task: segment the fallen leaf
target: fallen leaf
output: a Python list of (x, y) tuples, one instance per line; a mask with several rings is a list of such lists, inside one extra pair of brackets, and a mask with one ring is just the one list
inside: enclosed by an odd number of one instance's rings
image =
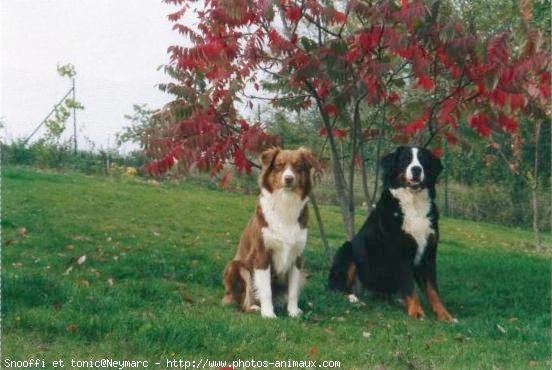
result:
[(73, 270), (73, 266), (69, 266), (63, 274), (63, 275), (67, 275)]
[(68, 244), (70, 245), (65, 246), (65, 250), (70, 251), (74, 250), (74, 246), (72, 244)]
[(80, 287), (84, 288), (88, 288), (90, 285), (89, 281), (85, 279), (80, 279), (77, 281), (77, 285)]
[(93, 268), (91, 268), (90, 267), (89, 272), (93, 274), (94, 274), (98, 279), (101, 275), (100, 271), (97, 270)]
[(312, 346), (309, 350), (308, 355), (309, 357), (313, 357), (317, 354), (318, 350), (319, 349), (315, 346)]
[(461, 334), (458, 334), (453, 337), (456, 340), (461, 342), (469, 340), (470, 338)]
[(193, 298), (189, 292), (183, 291), (181, 294), (185, 302), (190, 303), (190, 304), (193, 303)]
[(78, 329), (79, 328), (78, 325), (74, 324), (70, 324), (66, 326), (66, 331), (72, 333), (76, 332)]
[(17, 229), (17, 234), (22, 237), (26, 237), (28, 233), (28, 231), (25, 227), (21, 227)]
[(530, 360), (529, 362), (529, 366), (533, 368), (534, 367), (536, 367), (537, 363), (535, 360)]
[(83, 255), (79, 257), (76, 261), (78, 265), (81, 265), (85, 263), (87, 257), (85, 256), (87, 255)]
[(107, 282), (109, 286), (113, 286), (114, 284), (114, 280), (113, 278), (109, 278), (108, 277)]
[(506, 329), (500, 325), (498, 323), (496, 326), (499, 331), (503, 334), (506, 334)]
[(365, 338), (369, 338), (371, 337), (371, 333), (369, 332), (364, 331), (362, 334), (363, 337)]
[(52, 305), (53, 308), (56, 309), (60, 309), (62, 307), (62, 303), (61, 303), (58, 301), (54, 301)]

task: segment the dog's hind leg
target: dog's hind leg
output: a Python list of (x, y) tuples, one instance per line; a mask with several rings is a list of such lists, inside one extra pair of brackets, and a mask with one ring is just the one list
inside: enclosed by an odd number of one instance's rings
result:
[(225, 291), (222, 303), (225, 304), (229, 304), (235, 301), (242, 307), (244, 302), (248, 296), (248, 280), (251, 280), (249, 272), (245, 266), (240, 261), (234, 260), (229, 262), (224, 271), (223, 280)]
[(232, 303), (234, 300), (234, 296), (233, 292), (235, 276), (236, 271), (235, 261), (230, 261), (225, 268), (223, 273), (224, 295), (222, 301), (222, 303), (226, 305)]
[(331, 269), (328, 278), (328, 288), (332, 290), (337, 290), (346, 294), (349, 302), (354, 303), (360, 302), (358, 298), (354, 293), (355, 285), (358, 279), (358, 270), (354, 261), (352, 246), (351, 242), (347, 241), (338, 249), (334, 257)]
[(239, 274), (245, 285), (243, 299), (241, 303), (241, 308), (246, 312), (259, 310), (259, 306), (255, 304), (254, 292), (253, 288), (251, 272), (244, 267), (239, 269)]

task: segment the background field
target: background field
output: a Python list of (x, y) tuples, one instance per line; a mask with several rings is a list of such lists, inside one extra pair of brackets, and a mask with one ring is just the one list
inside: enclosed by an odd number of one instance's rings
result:
[[(307, 267), (310, 276), (300, 303), (306, 315), (300, 319), (290, 319), (281, 311), (277, 320), (267, 321), (254, 314), (241, 314), (234, 308), (220, 306), (222, 295), (221, 274), (225, 264), (233, 255), (241, 230), (254, 208), (255, 197), (212, 190), (192, 184), (160, 184), (138, 180), (118, 180), (74, 174), (63, 174), (12, 167), (3, 169), (2, 252), (2, 358), (25, 359), (36, 357), (74, 359), (107, 358), (147, 359), (151, 362), (172, 358), (186, 358), (283, 360), (287, 359), (340, 360), (343, 369), (388, 368), (467, 368), (550, 368), (550, 264), (548, 256), (532, 251), (531, 232), (494, 225), (449, 219), (443, 220), (439, 262), (440, 287), (446, 304), (460, 322), (454, 325), (436, 322), (430, 312), (424, 321), (409, 320), (398, 303), (367, 297), (364, 305), (352, 306), (339, 295), (326, 292), (324, 287), (327, 263), (313, 218), (306, 255)], [(336, 208), (323, 206), (322, 212), (333, 248), (343, 241), (341, 217)]]

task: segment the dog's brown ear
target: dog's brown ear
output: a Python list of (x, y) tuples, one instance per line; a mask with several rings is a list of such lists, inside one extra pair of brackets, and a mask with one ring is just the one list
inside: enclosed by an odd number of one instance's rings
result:
[(277, 154), (279, 153), (280, 149), (279, 147), (273, 147), (262, 152), (261, 157), (260, 155), (260, 160), (264, 168), (267, 168), (271, 166)]
[(318, 176), (319, 176), (321, 172), (321, 168), (320, 164), (313, 154), (311, 150), (307, 148), (303, 147), (300, 147), (299, 149), (302, 159), (303, 163), (307, 168), (315, 180)]

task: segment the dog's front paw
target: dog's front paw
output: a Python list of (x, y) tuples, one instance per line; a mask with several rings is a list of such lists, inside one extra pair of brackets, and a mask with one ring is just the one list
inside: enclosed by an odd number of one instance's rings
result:
[(445, 310), (445, 311), (437, 313), (437, 320), (442, 321), (447, 321), (453, 323), (458, 323), (458, 320)]
[(425, 315), (423, 310), (422, 308), (418, 306), (419, 307), (408, 307), (407, 312), (408, 316), (409, 316), (412, 318), (423, 320)]
[(273, 310), (262, 310), (262, 307), (261, 309), (261, 314), (262, 318), (270, 319), (277, 318)]
[(288, 307), (288, 313), (290, 317), (299, 317), (304, 312), (298, 307)]
[(351, 294), (347, 295), (347, 298), (349, 302), (355, 304), (353, 303), (357, 303), (359, 302), (359, 298), (354, 294)]

